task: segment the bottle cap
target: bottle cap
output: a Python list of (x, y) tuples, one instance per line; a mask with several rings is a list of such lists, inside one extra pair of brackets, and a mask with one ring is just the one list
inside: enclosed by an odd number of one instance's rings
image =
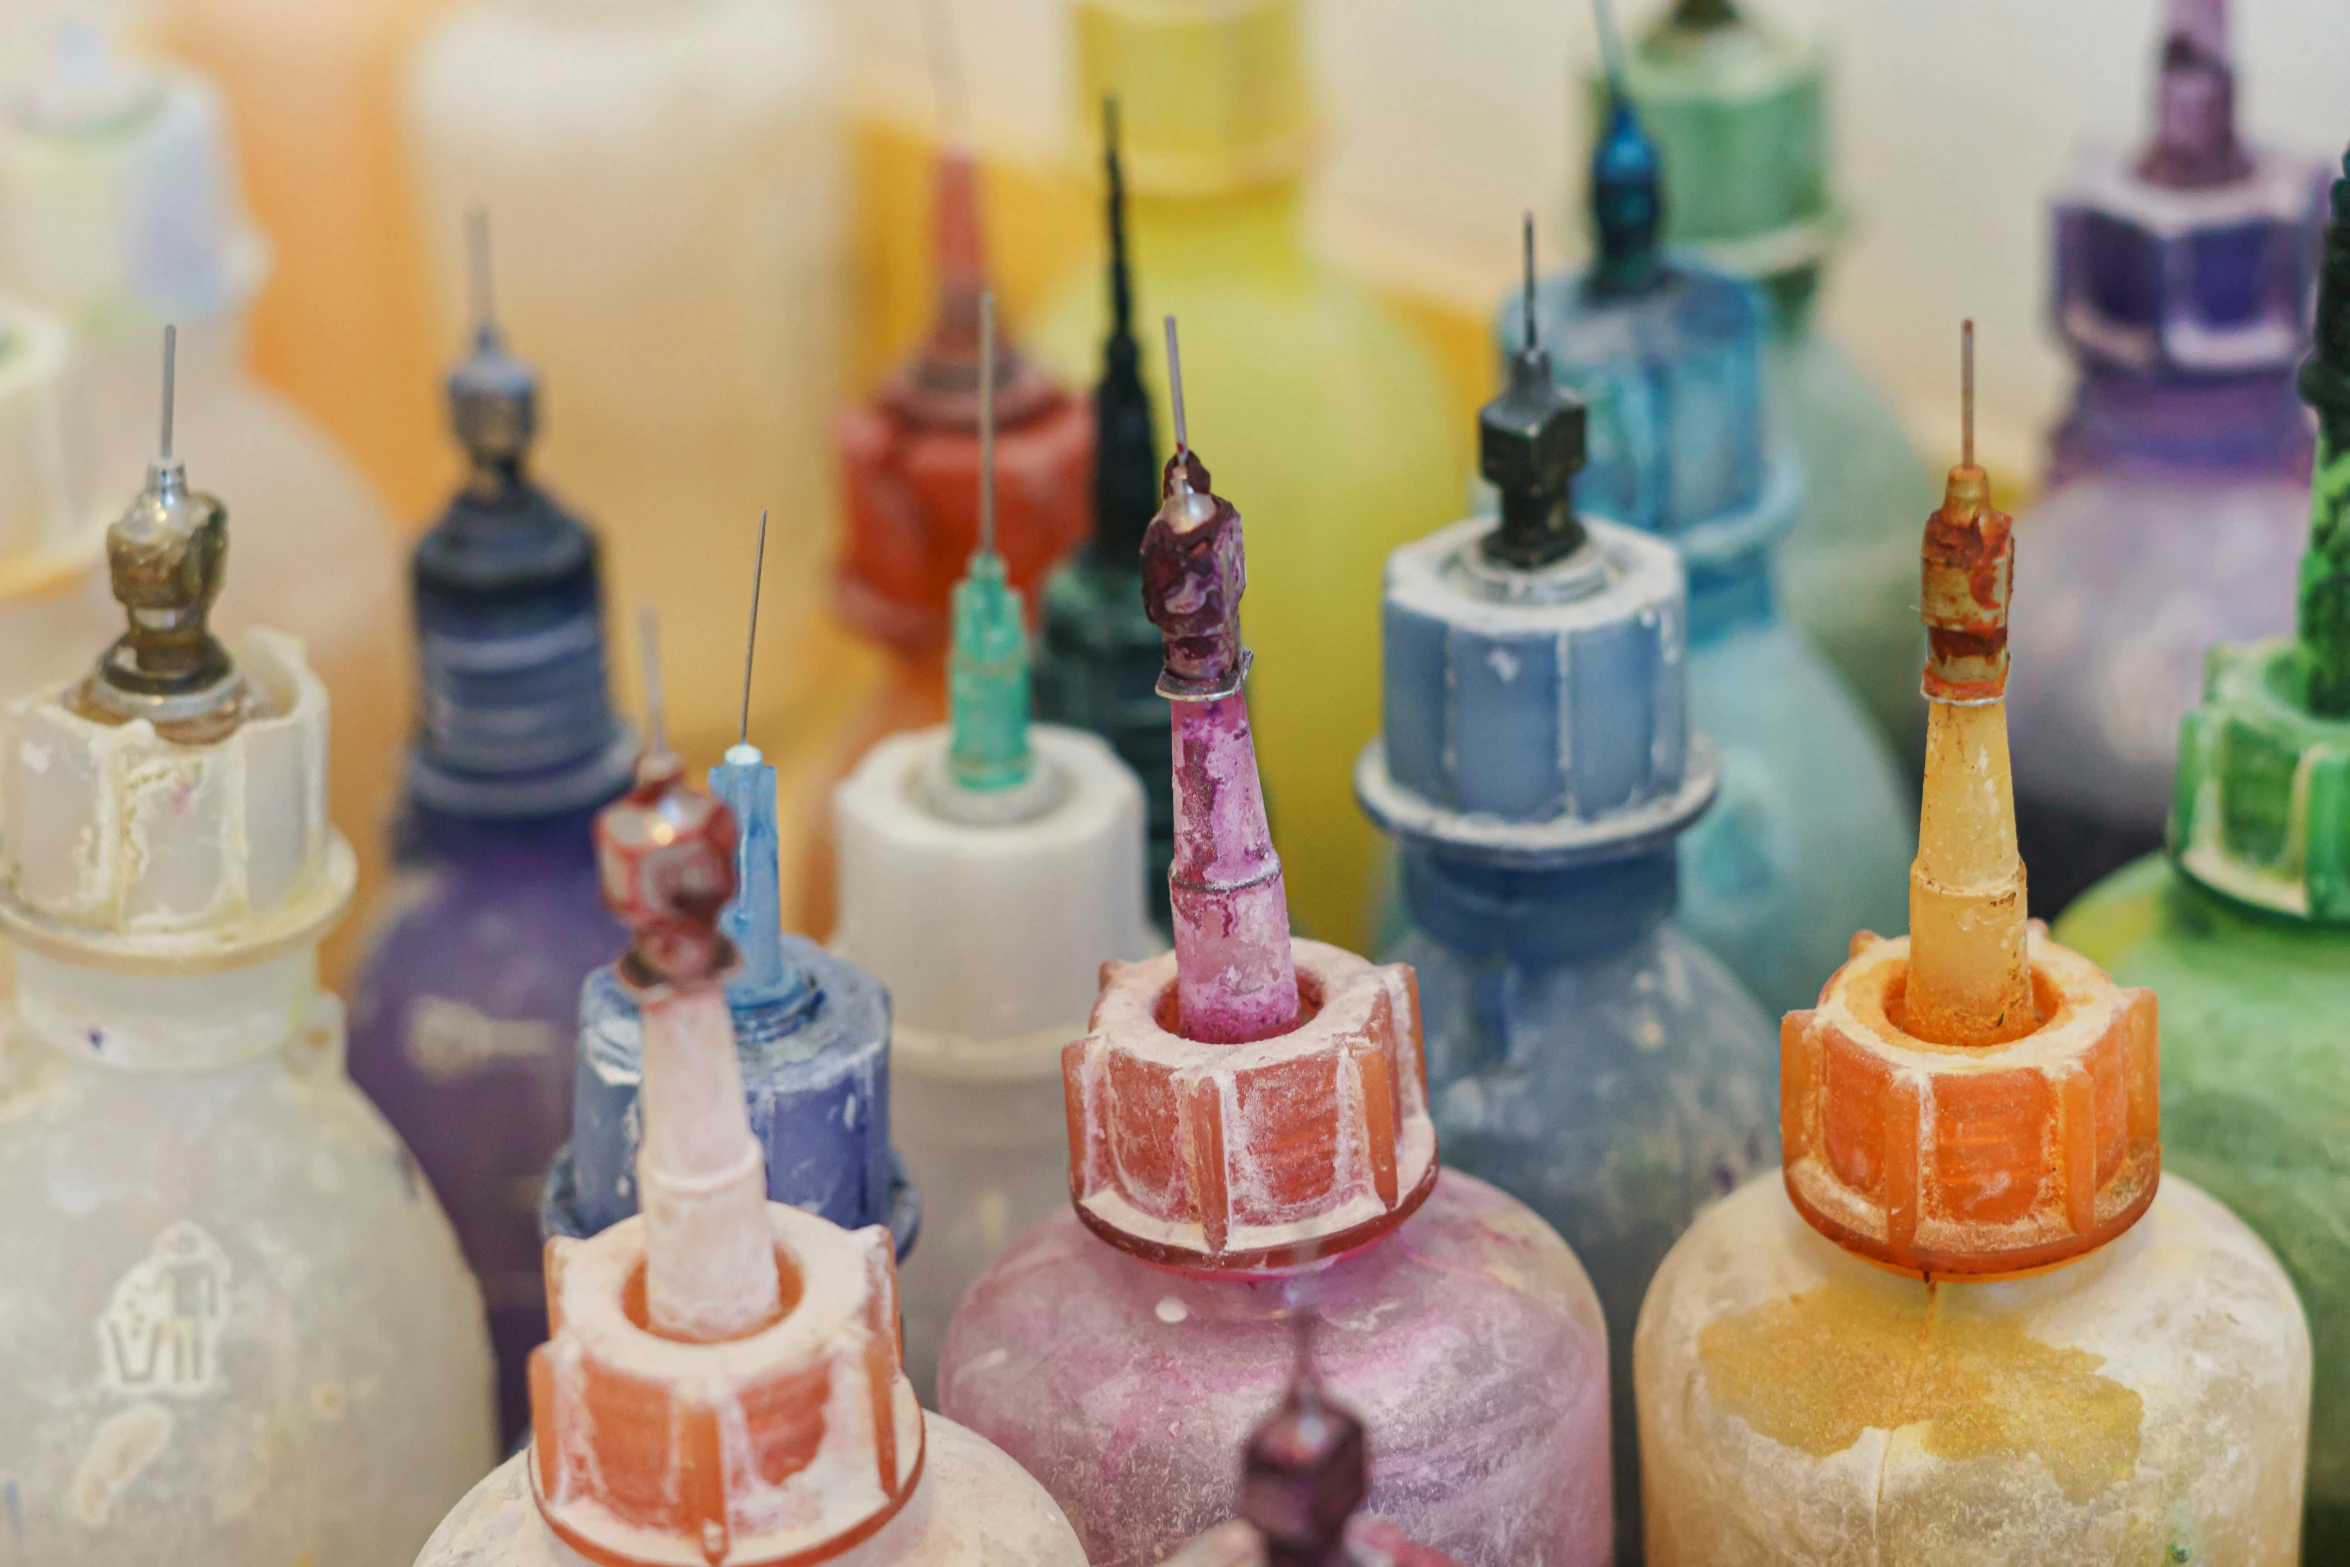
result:
[[(1759, 25), (1725, 0), (1684, 0), (1638, 43), (1627, 61), (1626, 84), (1672, 178), (1664, 235), (1669, 244), (1694, 250), (1720, 269), (1742, 277), (1765, 278), (1823, 262), (1843, 228), (1827, 184), (1827, 60), (1818, 45)], [(1598, 113), (1604, 123), (1608, 94), (1603, 77), (1593, 84)]]
[(266, 243), (245, 213), (219, 95), (205, 80), (184, 72), (108, 57), (92, 33), (81, 32), (61, 51), (43, 82), (0, 115), (0, 280), (66, 313), (80, 325), (112, 326), (125, 317), (139, 321), (219, 319), (256, 294), (269, 269)]
[(588, 1241), (552, 1240), (547, 1259), (551, 1339), (531, 1354), (532, 1481), (541, 1513), (559, 1538), (602, 1567), (774, 1567), (831, 1560), (877, 1532), (905, 1504), (919, 1481), (924, 1451), (922, 1414), (900, 1359), (896, 1278), (887, 1233), (876, 1227), (851, 1232), (782, 1204), (767, 1205), (784, 1311), (772, 1323), (748, 1336), (715, 1343), (682, 1342), (653, 1331), (645, 1316), (646, 1229), (643, 1218), (627, 1220)]
[[(840, 614), (871, 636), (910, 654), (936, 651), (949, 639), (951, 594), (980, 538), (980, 297), (985, 290), (974, 171), (967, 157), (953, 152), (941, 158), (939, 196), (940, 302), (931, 337), (874, 401), (850, 411), (838, 429), (848, 527), (836, 584)], [(999, 507), (997, 543), (1009, 584), (1031, 601), (1044, 574), (1086, 534), (1093, 451), (1091, 414), (1005, 338), (994, 357)]]
[(1438, 1170), (1434, 1128), (1428, 1112), (1417, 981), (1409, 965), (1379, 965), (1327, 944), (1298, 939), (1292, 945), (1304, 1020), (1290, 1031), (1243, 1045), (1202, 1042), (1175, 1033), (1177, 958), (1172, 952), (1137, 963), (1106, 963), (1089, 1033), (1062, 1053), (1074, 1199), (1080, 1220), (1113, 1245), (1157, 1263), (1204, 1270), (1250, 1272), (1285, 1268), (1355, 1249), (1389, 1232), (1427, 1199)]
[(945, 816), (928, 805), (925, 782), (943, 772), (948, 736), (938, 728), (886, 738), (870, 750), (833, 796), (840, 851), (841, 908), (835, 950), (887, 982), (894, 1012), (896, 1052), (914, 1051), (933, 1072), (964, 1068), (981, 1075), (994, 1060), (1013, 1066), (1034, 1058), (1022, 1046), (1057, 1052), (1093, 1005), (1102, 957), (1139, 958), (1158, 946), (1144, 918), (1142, 839), (1145, 802), (1135, 778), (1099, 739), (1076, 731), (1041, 724), (1030, 731), (1041, 772), (1061, 780), (1060, 795), (1049, 811), (1020, 820), (977, 826)]
[(1126, 173), (1135, 192), (1147, 196), (1197, 196), (1292, 179), (1309, 165), (1318, 139), (1314, 100), (1306, 66), (1301, 8), (1297, 0), (1082, 0), (1075, 8), (1079, 113), (1088, 131), (1103, 99), (1117, 99), (1124, 125)]
[(2320, 449), (2313, 489), (2311, 540), (2299, 571), (2297, 635), (2247, 646), (2215, 646), (2208, 655), (2204, 702), (2184, 720), (2168, 843), (2171, 853), (2188, 876), (2229, 897), (2272, 912), (2327, 922), (2350, 922), (2350, 156), (2331, 196), (2332, 222), (2325, 235), (2314, 350), (2300, 374), (2301, 393), (2319, 415)]
[(81, 422), (82, 406), (75, 394), (76, 357), (70, 329), (61, 318), (24, 300), (0, 295), (0, 599), (21, 599), (57, 592), (89, 570), (103, 556), (106, 514), (82, 489), (83, 456), (92, 438)]
[(2085, 152), (2070, 189), (2056, 204), (2055, 318), (2059, 331), (2083, 361), (2137, 374), (2230, 375), (2287, 368), (2302, 354), (2323, 210), (2323, 166), (2299, 155), (2240, 146), (2235, 139), (2232, 74), (2226, 58), (2224, 9), (2214, 0), (2173, 0), (2156, 81), (2156, 130), (2150, 149), (2135, 158), (2108, 147)]
[(419, 805), (456, 814), (500, 817), (537, 816), (599, 805), (629, 782), (638, 746), (610, 706), (597, 541), (586, 527), (528, 477), (527, 457), (535, 429), (536, 375), (509, 353), (484, 304), (472, 352), (449, 375), (447, 388), (453, 427), (469, 458), (470, 476), (413, 553), (412, 568), (422, 679), (418, 726), (407, 764), (408, 795)]
[(2024, 1273), (2087, 1253), (2129, 1229), (2153, 1199), (2160, 1171), (2157, 1018), (2153, 992), (2119, 987), (2091, 961), (2053, 942), (2036, 923), (2027, 942), (2039, 1027), (2019, 1038), (1996, 1046), (1940, 1046), (1907, 1033), (1903, 1005), (1910, 939), (1856, 935), (1850, 960), (1828, 982), (1817, 1008), (1788, 1013), (1782, 1028), (1782, 1133), (1788, 1194), (1809, 1223), (1850, 1250), (1893, 1268), (1925, 1276), (1980, 1277)]
[(1709, 805), (1716, 784), (1712, 751), (1690, 732), (1685, 684), (1686, 585), (1672, 545), (1612, 524), (1589, 521), (1581, 550), (1535, 572), (1495, 566), (1483, 546), (1494, 526), (1483, 518), (1464, 521), (1390, 554), (1383, 603), (1383, 724), (1356, 766), (1356, 790), (1366, 812), (1383, 830), (1469, 857), (1521, 865), (1561, 865), (1619, 857), (1667, 843)]

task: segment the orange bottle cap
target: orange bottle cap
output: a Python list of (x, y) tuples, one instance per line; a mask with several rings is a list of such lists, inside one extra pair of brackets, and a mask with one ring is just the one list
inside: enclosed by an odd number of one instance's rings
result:
[(2039, 1027), (2019, 1038), (1990, 1046), (1934, 1044), (1907, 1034), (1902, 1013), (1910, 942), (1861, 933), (1814, 1010), (1789, 1013), (1782, 1026), (1782, 1131), (1787, 1191), (1809, 1223), (1848, 1249), (1893, 1268), (1924, 1276), (1983, 1277), (2022, 1273), (2068, 1260), (2116, 1238), (2142, 1214), (2154, 1196), (2160, 1167), (2157, 1013), (2151, 990), (2118, 987), (2096, 964), (2051, 940), (2035, 921), (2027, 942)]
[(902, 1369), (896, 1281), (889, 1234), (881, 1226), (850, 1232), (788, 1206), (770, 1204), (784, 1311), (774, 1322), (740, 1339), (700, 1344), (663, 1337), (646, 1325), (644, 1220), (633, 1217), (586, 1241), (552, 1240), (546, 1253), (552, 1337), (530, 1356), (533, 1488), (543, 1517), (565, 1544), (601, 1567), (780, 1567), (837, 1557), (882, 1528), (916, 1489), (924, 1456), (923, 1415)]
[(1176, 959), (1172, 952), (1137, 963), (1106, 963), (1089, 1034), (1062, 1052), (1074, 1202), (1081, 1221), (1111, 1243), (1159, 1264), (1219, 1271), (1273, 1271), (1358, 1248), (1391, 1230), (1426, 1200), (1437, 1174), (1436, 1137), (1428, 1111), (1416, 977), (1408, 965), (1379, 965), (1324, 942), (1293, 942), (1303, 1020), (1288, 1033), (1240, 1045), (1202, 1043), (1174, 1034)]

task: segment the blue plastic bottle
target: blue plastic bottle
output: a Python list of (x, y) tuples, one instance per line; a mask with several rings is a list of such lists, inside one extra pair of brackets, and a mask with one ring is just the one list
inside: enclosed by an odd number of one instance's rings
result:
[(1398, 840), (1407, 934), (1391, 955), (1417, 970), (1434, 1115), (1445, 1162), (1495, 1183), (1535, 1208), (1585, 1261), (1609, 1325), (1618, 1560), (1638, 1562), (1641, 1513), (1631, 1367), (1632, 1332), (1650, 1277), (1700, 1207), (1777, 1162), (1777, 1032), (1735, 976), (1675, 926), (1676, 843), (1714, 797), (1712, 747), (1690, 732), (1685, 694), (1687, 593), (1675, 550), (1630, 528), (1576, 519), (1568, 490), (1583, 457), (1584, 409), (1557, 389), (1539, 348), (1513, 356), (1511, 384), (1481, 417), (1483, 472), (1500, 490), (1501, 520), (1470, 519), (1392, 553), (1386, 567), (1384, 732), (1361, 759), (1357, 788), (1368, 814)]
[[(1671, 540), (1687, 566), (1689, 716), (1716, 747), (1719, 798), (1709, 815), (1680, 838), (1680, 920), (1776, 1013), (1813, 1003), (1820, 976), (1840, 965), (1854, 929), (1902, 929), (1904, 880), (1914, 838), (1915, 805), (1876, 726), (1803, 635), (1780, 617), (1773, 585), (1775, 548), (1804, 506), (1804, 481), (1793, 453), (1766, 438), (1761, 362), (1769, 318), (1756, 288), (1658, 245), (1664, 184), (1655, 150), (1619, 90), (1593, 160), (1592, 200), (1599, 254), (1587, 274), (1548, 277), (1536, 289), (1535, 314), (1558, 381), (1589, 405), (1589, 462), (1576, 480), (1575, 499), (1587, 511)], [(1526, 340), (1525, 313), (1515, 295), (1498, 314), (1496, 334), (1506, 363)]]
[[(737, 816), (738, 891), (721, 924), (740, 952), (740, 967), (727, 987), (753, 1132), (764, 1148), (770, 1197), (851, 1228), (884, 1222), (891, 1228), (901, 1259), (911, 1247), (920, 1217), (919, 1198), (889, 1140), (890, 997), (877, 978), (803, 937), (780, 931), (775, 771), (754, 747), (740, 742), (709, 773), (710, 788)], [(541, 1223), (550, 1235), (590, 1236), (637, 1212), (635, 1165), (641, 1125), (637, 1102), (643, 1064), (639, 1013), (609, 964), (590, 975), (581, 993), (573, 1136), (549, 1172)]]

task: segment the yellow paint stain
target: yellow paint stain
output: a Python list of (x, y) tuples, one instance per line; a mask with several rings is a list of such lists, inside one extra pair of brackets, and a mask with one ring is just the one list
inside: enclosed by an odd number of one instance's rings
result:
[(2069, 1499), (2078, 1505), (2135, 1474), (2143, 1415), (2141, 1395), (2100, 1373), (2102, 1356), (2037, 1340), (2012, 1315), (1937, 1309), (1933, 1287), (1894, 1295), (1830, 1284), (1707, 1325), (1698, 1340), (1712, 1401), (1774, 1441), (1821, 1458), (1850, 1448), (1867, 1429), (1919, 1427), (1925, 1452), (1954, 1461), (2032, 1454), (2043, 1461)]
[(76, 1468), (69, 1487), (69, 1506), (80, 1521), (92, 1528), (104, 1526), (117, 1500), (167, 1447), (174, 1424), (170, 1410), (154, 1402), (140, 1402), (109, 1417), (98, 1425)]

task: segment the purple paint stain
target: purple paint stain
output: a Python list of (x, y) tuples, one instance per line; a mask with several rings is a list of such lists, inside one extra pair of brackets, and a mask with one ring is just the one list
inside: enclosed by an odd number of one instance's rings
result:
[(1248, 661), (1237, 623), (1247, 572), (1241, 518), (1230, 502), (1212, 494), (1210, 476), (1195, 454), (1184, 448), (1168, 461), (1163, 482), (1164, 504), (1147, 529), (1142, 559), (1146, 610), (1164, 637), (1165, 661), (1158, 689), (1171, 700), (1175, 813), (1174, 852), (1169, 881), (1178, 977), (1179, 1032), (1192, 1039), (1225, 1044), (1261, 1040), (1295, 1027), (1300, 1010), (1281, 864), (1271, 841), (1242, 685)]

